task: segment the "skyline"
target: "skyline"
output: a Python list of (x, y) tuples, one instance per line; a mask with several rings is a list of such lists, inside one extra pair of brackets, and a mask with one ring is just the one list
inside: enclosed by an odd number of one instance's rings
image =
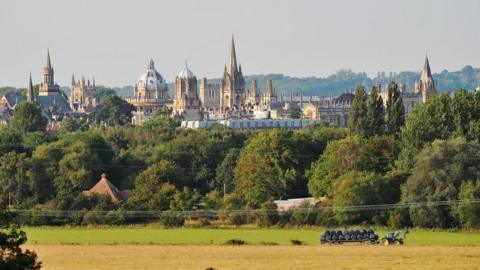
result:
[(480, 7), (480, 2), (464, 0), (460, 6), (457, 1), (396, 1), (386, 4), (377, 0), (361, 1), (320, 2), (305, 0), (293, 2), (285, 1), (247, 1), (242, 5), (229, 5), (219, 1), (184, 1), (180, 3), (159, 3), (148, 0), (116, 4), (115, 13), (111, 13), (112, 1), (83, 1), (73, 6), (58, 0), (20, 2), (7, 0), (0, 13), (0, 33), (6, 41), (0, 53), (0, 70), (5, 76), (0, 77), (0, 85), (7, 86), (26, 87), (30, 71), (35, 83), (39, 83), (48, 47), (50, 49), (56, 80), (60, 85), (70, 85), (72, 72), (77, 77), (95, 77), (98, 84), (109, 86), (133, 85), (138, 77), (146, 68), (149, 59), (153, 58), (159, 71), (168, 82), (172, 82), (187, 58), (189, 66), (197, 77), (219, 78), (228, 59), (230, 38), (234, 33), (238, 59), (246, 75), (280, 73), (288, 76), (305, 77), (325, 77), (341, 69), (350, 69), (356, 72), (366, 72), (370, 77), (378, 72), (420, 71), (427, 49), (432, 65), (432, 72), (437, 73), (443, 70), (458, 70), (467, 65), (480, 66), (480, 53), (474, 46), (480, 42), (480, 35), (475, 29), (475, 16)]

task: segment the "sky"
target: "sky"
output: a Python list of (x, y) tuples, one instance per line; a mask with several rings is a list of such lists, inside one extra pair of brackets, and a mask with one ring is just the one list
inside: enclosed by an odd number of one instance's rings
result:
[(480, 66), (480, 1), (476, 0), (239, 0), (189, 0), (175, 1), (133, 0), (129, 1), (109, 0), (1, 0), (0, 8), (0, 86), (26, 87), (30, 71), (35, 84), (40, 82), (47, 49), (50, 49), (56, 83), (69, 86), (72, 74), (78, 76), (95, 77), (97, 84), (112, 86), (133, 85), (140, 74), (144, 72), (150, 58), (154, 59), (157, 69), (167, 81), (172, 82), (187, 58), (189, 67), (197, 77), (217, 78), (222, 75), (224, 65), (228, 61), (231, 35), (235, 37), (237, 57), (245, 75), (279, 73), (299, 77), (325, 77), (341, 69), (349, 69), (374, 75), (379, 71), (392, 72), (420, 70), (427, 51), (433, 72), (460, 69), (466, 65)]

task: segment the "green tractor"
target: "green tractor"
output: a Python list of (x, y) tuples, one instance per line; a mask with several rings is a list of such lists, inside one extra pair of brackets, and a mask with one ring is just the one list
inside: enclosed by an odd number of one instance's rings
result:
[[(380, 244), (385, 245), (383, 246), (394, 245), (403, 245), (406, 238), (406, 234), (410, 233), (409, 232), (408, 229), (406, 230), (398, 230), (394, 232), (390, 232), (386, 233), (384, 237), (380, 240)], [(403, 233), (403, 237), (402, 235)]]

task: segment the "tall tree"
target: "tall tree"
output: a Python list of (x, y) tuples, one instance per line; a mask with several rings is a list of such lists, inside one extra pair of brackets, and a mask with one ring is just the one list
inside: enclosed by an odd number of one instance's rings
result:
[(380, 92), (379, 85), (373, 85), (368, 101), (367, 113), (368, 123), (369, 129), (368, 127), (367, 132), (368, 136), (372, 136), (379, 135), (383, 134), (385, 129), (385, 116), (384, 109), (383, 100), (379, 92)]
[(135, 107), (126, 101), (119, 97), (115, 95), (106, 97), (103, 101), (103, 105), (102, 109), (98, 112), (96, 116), (98, 121), (106, 124), (110, 126), (121, 125), (125, 125), (130, 123), (132, 117), (132, 113), (135, 109)]
[(398, 86), (395, 82), (391, 81), (388, 85), (388, 97), (386, 105), (386, 115), (387, 113), (386, 130), (387, 134), (393, 135), (397, 135), (399, 133), (400, 129), (403, 125), (405, 120), (405, 110)]
[(47, 119), (43, 116), (40, 108), (36, 105), (32, 103), (28, 102), (22, 102), (15, 106), (13, 118), (11, 122), (12, 127), (19, 132), (24, 133), (42, 130), (47, 124)]
[(29, 186), (27, 181), (26, 172), (27, 168), (25, 162), (26, 156), (24, 153), (20, 154), (14, 152), (10, 152), (0, 157), (0, 204), (5, 204), (17, 206), (25, 202), (25, 200), (29, 198)]
[(358, 135), (362, 137), (367, 137), (368, 133), (367, 105), (367, 95), (364, 86), (357, 86), (355, 92), (355, 96), (351, 105), (349, 114), (349, 128), (352, 133)]
[(228, 152), (221, 164), (217, 167), (216, 172), (216, 177), (215, 182), (216, 188), (222, 190), (223, 194), (230, 193), (234, 188), (234, 171), (239, 155), (239, 150), (235, 148), (231, 148)]
[[(458, 138), (446, 140), (435, 140), (432, 144), (428, 144), (418, 155), (410, 177), (402, 187), (402, 202), (409, 203), (447, 201), (462, 199), (475, 199), (476, 195), (476, 191), (471, 190), (480, 177), (480, 165), (478, 161), (480, 158), (480, 145), (475, 142), (467, 142), (464, 138), (458, 137)], [(409, 208), (410, 218), (414, 226), (429, 227), (450, 227), (456, 223), (455, 212), (455, 207), (427, 205), (425, 206)], [(462, 220), (466, 226), (474, 226), (469, 220), (471, 218), (466, 216), (470, 210), (463, 208), (464, 212), (459, 208), (457, 214), (466, 214)], [(473, 184), (466, 186), (470, 180)], [(461, 190), (462, 184), (464, 191)]]

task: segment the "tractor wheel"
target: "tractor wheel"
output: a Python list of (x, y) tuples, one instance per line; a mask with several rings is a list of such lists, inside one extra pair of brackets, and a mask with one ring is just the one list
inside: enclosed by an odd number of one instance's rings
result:
[(380, 243), (382, 244), (380, 245), (386, 246), (390, 245), (390, 243), (388, 239), (382, 239)]

